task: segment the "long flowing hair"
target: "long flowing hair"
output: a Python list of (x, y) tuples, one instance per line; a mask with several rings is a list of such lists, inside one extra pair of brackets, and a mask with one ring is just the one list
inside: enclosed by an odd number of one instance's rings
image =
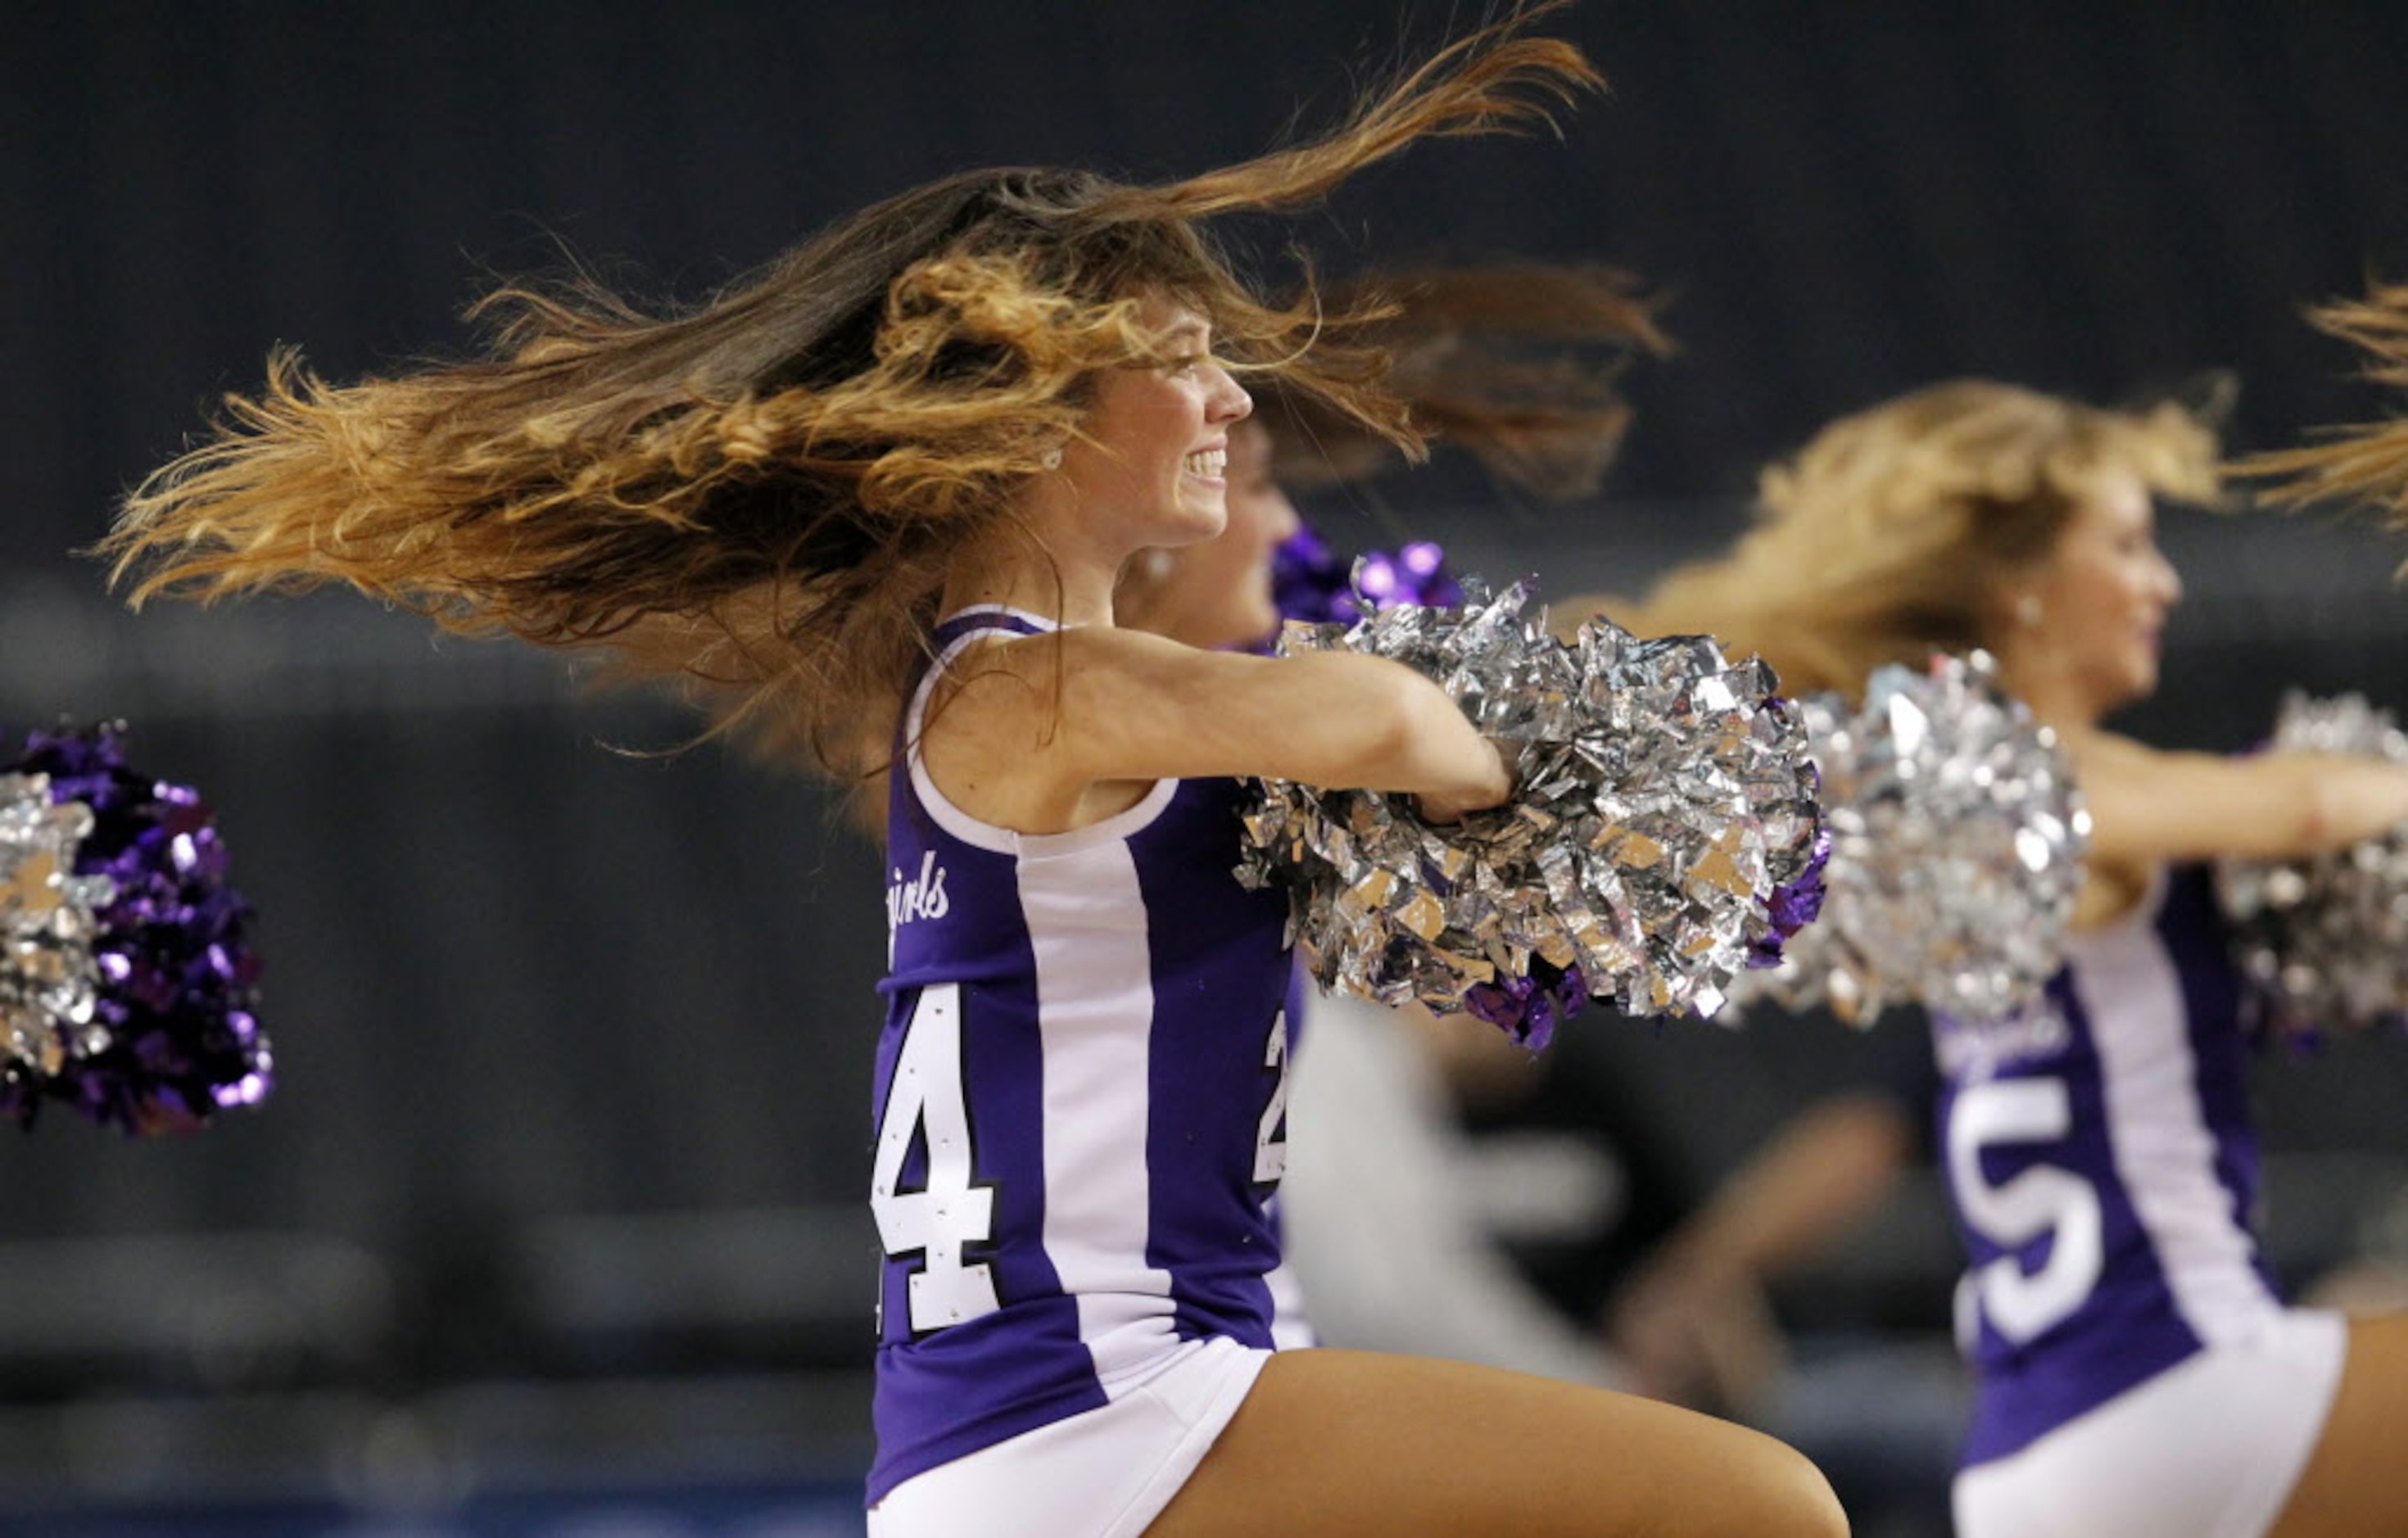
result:
[[(1484, 265), (1375, 271), (1324, 290), (1331, 308), (1369, 314), (1360, 337), (1391, 356), (1390, 390), (1405, 403), (1415, 429), (1473, 456), (1500, 482), (1546, 500), (1566, 500), (1596, 492), (1627, 430), (1633, 413), (1619, 383), (1629, 364), (1640, 354), (1662, 357), (1673, 349), (1657, 318), (1658, 303), (1629, 272), (1604, 265), (1516, 261)], [(1314, 396), (1273, 384), (1257, 394), (1256, 415), (1271, 434), (1274, 478), (1298, 488), (1369, 479), (1398, 459), (1396, 443)]]
[[(2396, 414), (2386, 419), (2327, 430), (2307, 445), (2254, 455), (2232, 467), (2237, 475), (2269, 482), (2258, 489), (2268, 500), (2292, 505), (2371, 503), (2386, 510), (2394, 528), (2408, 528), (2408, 416)], [(2362, 358), (2361, 377), (2396, 389), (2408, 389), (2408, 283), (2376, 283), (2360, 298), (2336, 301), (2311, 309), (2308, 318), (2317, 328), (2357, 347)]]
[[(1365, 317), (1355, 338), (1389, 356), (1388, 390), (1402, 403), (1416, 436), (1475, 457), (1498, 482), (1552, 502), (1594, 493), (1618, 449), (1633, 415), (1618, 380), (1635, 354), (1665, 354), (1672, 345), (1655, 317), (1656, 306), (1629, 273), (1601, 265), (1516, 262), (1469, 266), (1375, 271), (1326, 288), (1323, 301), (1335, 310)], [(1255, 404), (1249, 426), (1264, 434), (1269, 477), (1284, 490), (1301, 491), (1373, 479), (1408, 459), (1398, 440), (1273, 378), (1250, 381)], [(1168, 597), (1182, 582), (1189, 548), (1152, 551), (1125, 572), (1114, 593), (1117, 621), (1140, 628), (1159, 628)]]
[(1297, 208), (1419, 139), (1541, 128), (1600, 77), (1571, 43), (1521, 35), (1557, 3), (1518, 7), (1365, 97), (1325, 137), (1166, 186), (1131, 186), (1075, 169), (1008, 168), (968, 172), (909, 191), (853, 215), (687, 310), (649, 315), (594, 281), (505, 286), (473, 311), (488, 329), (482, 356), (342, 385), (322, 381), (287, 350), (272, 355), (262, 392), (228, 398), (215, 433), (128, 495), (102, 552), (136, 605), (156, 595), (213, 598), (341, 582), (461, 631), (511, 634), (543, 646), (607, 648), (623, 673), (702, 680), (721, 730), (768, 713), (838, 771), (859, 769), (864, 719), (885, 718), (927, 649), (937, 603), (955, 554), (1012, 523), (1016, 494), (1079, 429), (1098, 370), (1157, 361), (1158, 339), (1138, 321), (1141, 295), (1169, 295), (1208, 317), (1230, 363), (1411, 452), (1421, 440), (1404, 407), (1384, 387), (1382, 351), (1349, 338), (1371, 312), (1331, 312), (1310, 289), (1277, 306), (1257, 300), (1200, 225), (1217, 214)]
[(1992, 381), (1960, 380), (1925, 388), (1830, 423), (1794, 455), (1762, 472), (1757, 525), (1724, 556), (1676, 568), (1634, 606), (1600, 605), (1639, 633), (1712, 632), (1734, 654), (1756, 652), (1773, 663), (1787, 690), (1857, 692), (1872, 668), (1889, 661), (1918, 663), (1933, 649), (1962, 653), (1993, 639), (2000, 582), (2050, 553), (2074, 510), (2113, 475), (2136, 475), (2152, 492), (2188, 501), (2210, 502), (2218, 491), (2216, 438), (2197, 413), (2173, 401), (2136, 410), (2104, 409)]

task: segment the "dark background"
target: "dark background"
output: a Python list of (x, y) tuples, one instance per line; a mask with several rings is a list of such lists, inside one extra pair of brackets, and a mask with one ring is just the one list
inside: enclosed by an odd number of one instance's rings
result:
[[(493, 1491), (643, 1473), (689, 1487), (765, 1475), (845, 1488), (862, 1455), (872, 1254), (860, 1201), (882, 916), (876, 856), (838, 828), (820, 793), (706, 750), (661, 758), (685, 724), (651, 703), (581, 697), (554, 658), (451, 640), (348, 598), (126, 617), (74, 549), (281, 340), (338, 379), (468, 346), (458, 313), (494, 274), (558, 266), (561, 241), (639, 295), (695, 296), (860, 203), (968, 165), (1071, 161), (1145, 179), (1193, 174), (1332, 120), (1358, 85), (1478, 13), (1346, 0), (895, 2), (13, 3), (0, 55), (0, 721), (128, 716), (139, 762), (211, 792), (260, 922), (283, 1083), (270, 1105), (193, 1139), (137, 1144), (60, 1120), (0, 1147), (0, 1496), (54, 1533), (79, 1504), (190, 1514), (249, 1499), (321, 1499), (294, 1533), (365, 1512), (452, 1513), (461, 1531), (533, 1532)], [(1631, 376), (1640, 424), (1596, 505), (1546, 510), (1494, 496), (1458, 467), (1338, 496), (1312, 510), (1341, 546), (1435, 533), (1470, 570), (1542, 573), (1552, 592), (1629, 586), (1735, 529), (1755, 469), (1835, 414), (1942, 376), (1975, 372), (2109, 400), (2230, 371), (2242, 384), (2230, 441), (2251, 451), (2386, 407), (2298, 310), (2408, 266), (2408, 7), (2382, 0), (1592, 0), (1549, 26), (1584, 44), (1614, 81), (1553, 140), (1426, 145), (1284, 230), (1244, 229), (1276, 275), (1291, 236), (1326, 267), (1534, 254), (1624, 264), (1663, 293), (1682, 353)], [(2170, 640), (2169, 687), (2132, 725), (2158, 740), (2229, 749), (2254, 738), (2286, 683), (2406, 698), (2389, 545), (2362, 527), (2178, 514), (2167, 532), (2193, 594)], [(2270, 1141), (2294, 1157), (2272, 1233), (2303, 1270), (2344, 1251), (2398, 1154), (2401, 1050), (2382, 1042), (2268, 1070)], [(1700, 1185), (1814, 1084), (1846, 1075), (1844, 1042), (1701, 1029), (1615, 1042), (1634, 1075), (1663, 1081)], [(1896, 1262), (1936, 1315), (1945, 1268), (1910, 1220)], [(769, 1532), (774, 1516), (732, 1505), (678, 1531)]]

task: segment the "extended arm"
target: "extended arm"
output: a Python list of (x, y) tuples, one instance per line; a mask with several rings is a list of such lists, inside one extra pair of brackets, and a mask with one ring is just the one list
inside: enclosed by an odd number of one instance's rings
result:
[(2075, 744), (2076, 773), (2093, 819), (2093, 856), (2107, 861), (2165, 861), (2235, 856), (2280, 857), (2317, 854), (2347, 846), (2408, 821), (2408, 765), (2339, 755), (2283, 753), (2239, 758), (2155, 750), (2101, 733)]
[(1219, 775), (1262, 775), (1334, 788), (1364, 788), (1416, 794), (1434, 817), (1496, 804), (1511, 794), (1511, 779), (1500, 756), (1438, 686), (1398, 664), (1358, 654), (1328, 654), (1277, 659), (1200, 651), (1140, 633), (1096, 627), (1010, 643), (982, 660), (928, 733), (923, 751), (947, 792), (1006, 826), (1026, 827), (1076, 819), (1078, 798), (1095, 784)]
[(1891, 1191), (1914, 1145), (1905, 1109), (1887, 1094), (1861, 1091), (1837, 1095), (1810, 1106), (1784, 1125), (1766, 1145), (1724, 1182), (1708, 1204), (1660, 1243), (1617, 1296), (1609, 1313), (1612, 1336), (1646, 1393), (1742, 1412), (1777, 1366), (1782, 1351), (1762, 1296), (1764, 1284), (1818, 1255), (1850, 1232)]

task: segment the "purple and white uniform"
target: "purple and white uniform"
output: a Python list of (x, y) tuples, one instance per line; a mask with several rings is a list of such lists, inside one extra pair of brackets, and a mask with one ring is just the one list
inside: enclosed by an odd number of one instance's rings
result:
[[(945, 799), (912, 750), (892, 782), (888, 845), (891, 958), (875, 1083), (876, 1150), (871, 1199), (884, 1249), (874, 1412), (878, 1449), (867, 1489), (873, 1505), (911, 1476), (1118, 1400), (1206, 1341), (1269, 1350), (1276, 1313), (1267, 1278), (1280, 1261), (1268, 1204), (1283, 1169), (1290, 957), (1283, 942), (1284, 898), (1237, 884), (1239, 784), (1229, 780), (1161, 781), (1128, 812), (1066, 834), (1027, 836), (975, 821)], [(915, 743), (932, 680), (979, 637), (1044, 632), (1051, 623), (1015, 611), (981, 607), (953, 617), (938, 630), (939, 656), (906, 712), (904, 741)]]
[[(1958, 1501), (1990, 1471), (2066, 1459), (2089, 1425), (2134, 1416), (2140, 1390), (2201, 1358), (2256, 1353), (2289, 1328), (2252, 1231), (2259, 1157), (2247, 1110), (2240, 994), (2203, 870), (2185, 869), (2160, 879), (2131, 915), (2069, 939), (2067, 964), (2032, 1011), (1993, 1023), (1936, 1018), (1935, 1042), (1942, 1081), (1938, 1134), (1954, 1215), (1971, 1264), (1958, 1293), (1958, 1334), (1978, 1381)], [(2250, 1501), (2278, 1502), (2306, 1456), (2330, 1394), (2309, 1384), (2281, 1433), (2264, 1428), (2243, 1438), (2258, 1445)], [(2095, 1513), (2113, 1495), (2106, 1480), (2148, 1498), (2148, 1458), (2120, 1430), (2116, 1457), (2092, 1459), (2103, 1480), (2064, 1509)], [(2032, 1490), (2048, 1481), (2025, 1473), (2014, 1500), (1985, 1502), (2030, 1514), (2034, 1531), (2204, 1531), (2143, 1516), (2123, 1528), (2048, 1527)], [(2179, 1468), (2199, 1467), (2202, 1425), (2165, 1426)]]

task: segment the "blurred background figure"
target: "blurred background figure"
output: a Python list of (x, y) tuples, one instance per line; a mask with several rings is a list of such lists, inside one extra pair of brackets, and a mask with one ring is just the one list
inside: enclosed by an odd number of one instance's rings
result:
[(1743, 1420), (1806, 1450), (1831, 1479), (1859, 1533), (1944, 1532), (1946, 1484), (1967, 1396), (1947, 1336), (1946, 1238), (1932, 1202), (1919, 1111), (1929, 1104), (1928, 1053), (1914, 1020), (1885, 1022), (1881, 1037), (1757, 1009), (1737, 1031), (1578, 1017), (1536, 1058), (1477, 1020), (1316, 997), (1297, 1065), (1289, 1179), (1283, 1192), (1290, 1254), (1315, 1331), (1327, 1343), (1445, 1355), (1641, 1392)]
[(1943, 1171), (1967, 1260), (1957, 1327), (1977, 1390), (1952, 1503), (1960, 1534), (2353, 1533), (2408, 1526), (2408, 1482), (2383, 1448), (2408, 1398), (2408, 1316), (2285, 1308), (2255, 1233), (2260, 1157), (2244, 1074), (2254, 1043), (2231, 943), (2211, 895), (2207, 862), (2221, 857), (2288, 858), (2342, 849), (2408, 822), (2408, 764), (2285, 751), (2233, 756), (2157, 750), (2101, 726), (2106, 716), (2157, 690), (2163, 630), (2183, 586), (2157, 542), (2154, 499), (2211, 504), (2219, 492), (2213, 432), (2178, 404), (2110, 411), (1984, 380), (1932, 385), (1838, 420), (1765, 476), (1761, 522), (1725, 556), (1678, 570), (1642, 606), (1652, 624), (1700, 625), (1770, 657), (1797, 686), (1855, 692), (1875, 666), (1979, 647), (1997, 657), (2001, 681), (2063, 744), (2093, 824), (2064, 967), (2042, 1002), (1997, 1020), (1934, 1017)]
[[(368, 373), (442, 335), (478, 269), (545, 263), (554, 232), (635, 289), (694, 294), (882, 191), (981, 163), (1106, 157), (1104, 171), (1180, 175), (1251, 151), (1268, 124), (1328, 107), (1326, 64), (1396, 30), (1395, 7), (1363, 0), (930, 7), (912, 4), (536, 5), (464, 0), (114, 8), (35, 3), (0, 58), (0, 207), (28, 210), (0, 241), (0, 402), (18, 437), (0, 475), (0, 720), (128, 717), (144, 764), (208, 787), (251, 900), (282, 1084), (263, 1114), (158, 1148), (51, 1126), (10, 1147), (0, 1217), (0, 1531), (552, 1538), (608, 1520), (646, 1538), (857, 1533), (872, 1230), (855, 1179), (869, 1117), (806, 1110), (867, 1081), (884, 927), (876, 855), (839, 826), (830, 793), (705, 749), (674, 757), (607, 755), (681, 741), (690, 718), (634, 696), (596, 701), (524, 648), (430, 644), (418, 624), (344, 602), (126, 620), (78, 559), (128, 480), (169, 454), (214, 382), (254, 387), (262, 338), (306, 338), (329, 374)], [(1457, 570), (1627, 595), (1743, 528), (1754, 472), (1836, 416), (1936, 378), (1980, 371), (2092, 397), (2226, 367), (2244, 382), (2226, 442), (2244, 455), (2369, 414), (2343, 349), (2297, 323), (2297, 309), (2408, 252), (2408, 14), (2390, 2), (1965, 6), (1654, 2), (1579, 7), (1560, 23), (1612, 76), (1614, 97), (1570, 124), (1564, 158), (1433, 153), (1347, 190), (1301, 239), (1322, 268), (1613, 252), (1662, 287), (1684, 361), (1621, 381), (1639, 416), (1598, 517), (1504, 493), (1469, 458), (1299, 498), (1339, 551), (1437, 539)], [(2408, 702), (2392, 554), (2322, 521), (2186, 519), (2160, 530), (2187, 591), (2167, 631), (2164, 683), (2119, 722), (2148, 741), (2223, 752), (2260, 738), (2286, 685)], [(1676, 1043), (1585, 1021), (1544, 1073), (1639, 1084), (1645, 1056), (1670, 1194), (1637, 1228), (1670, 1229), (1817, 1088), (1888, 1081), (1834, 1031), (1685, 1031)], [(2405, 1065), (2380, 1050), (2335, 1052), (2259, 1073), (2269, 1258), (2289, 1280), (2353, 1253), (2400, 1188)], [(1928, 1177), (1911, 1164), (1892, 1203), (1770, 1294), (1785, 1331), (1904, 1318), (1939, 1331), (1954, 1243)], [(1541, 1284), (1575, 1267), (1526, 1200), (1510, 1250)], [(1592, 1161), (1559, 1181), (1566, 1210), (1606, 1188)], [(319, 899), (328, 862), (366, 850), (337, 902)], [(1588, 1358), (1603, 1296), (1564, 1315)]]

